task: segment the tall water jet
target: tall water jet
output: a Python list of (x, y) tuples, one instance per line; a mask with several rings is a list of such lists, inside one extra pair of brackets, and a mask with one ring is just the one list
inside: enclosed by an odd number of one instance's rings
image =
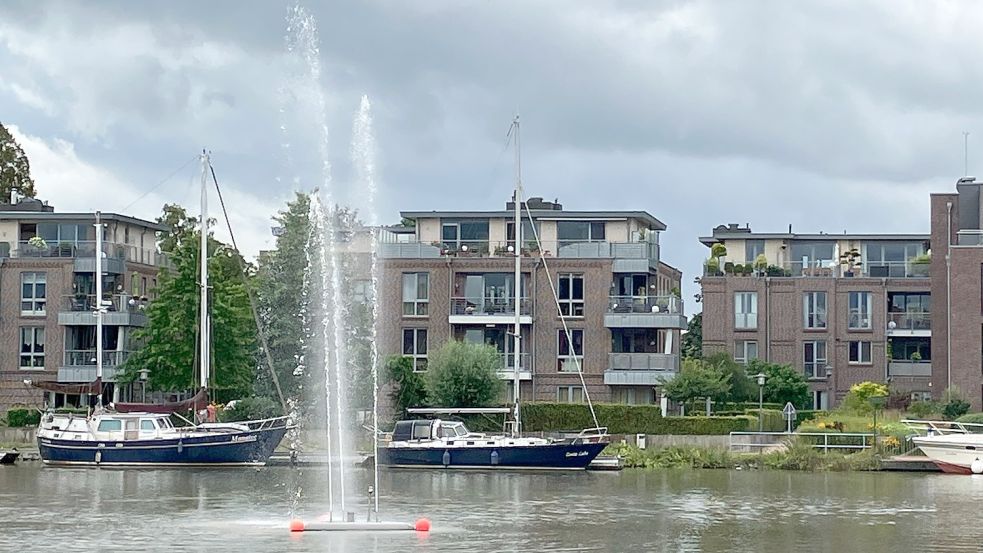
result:
[[(357, 181), (366, 191), (368, 225), (371, 231), (370, 238), (370, 250), (371, 260), (369, 294), (371, 301), (370, 353), (373, 397), (372, 412), (373, 458), (377, 452), (379, 431), (378, 408), (379, 376), (379, 355), (377, 335), (378, 313), (378, 298), (377, 294), (379, 277), (378, 258), (378, 218), (375, 204), (377, 192), (375, 176), (375, 165), (376, 149), (372, 127), (371, 105), (367, 96), (363, 95), (353, 125), (352, 155)], [(379, 481), (378, 464), (373, 462), (373, 510), (378, 521), (379, 499)]]

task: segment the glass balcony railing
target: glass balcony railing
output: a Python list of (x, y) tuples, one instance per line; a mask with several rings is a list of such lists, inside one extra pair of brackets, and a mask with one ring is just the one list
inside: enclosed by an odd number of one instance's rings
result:
[[(484, 315), (502, 316), (515, 315), (515, 298), (491, 297), (452, 297), (450, 315), (473, 315), (477, 316)], [(520, 298), (519, 307), (521, 315), (531, 315), (531, 302), (529, 298)]]
[[(149, 302), (146, 298), (137, 296), (132, 296), (125, 294), (114, 294), (112, 295), (104, 295), (103, 300), (103, 306), (107, 312), (125, 312), (134, 313), (143, 312)], [(74, 312), (91, 312), (95, 310), (97, 306), (96, 296), (93, 294), (62, 295), (62, 310)]]
[(841, 265), (831, 261), (813, 262), (797, 262), (778, 264), (770, 264), (763, 268), (756, 268), (751, 264), (704, 264), (704, 277), (738, 276), (836, 278), (928, 278), (930, 265), (926, 259), (893, 262), (864, 262), (853, 266)]
[(609, 313), (639, 313), (668, 314), (679, 315), (683, 314), (683, 302), (680, 298), (673, 296), (609, 296)]
[[(542, 248), (534, 241), (524, 240), (518, 252), (524, 257), (535, 257), (586, 258), (643, 259), (659, 260), (659, 243), (645, 241), (627, 242), (558, 240), (542, 242)], [(514, 257), (515, 253), (514, 241), (461, 240), (454, 242), (433, 242), (428, 244), (420, 242), (380, 243), (379, 256), (386, 258), (455, 257), (461, 258), (476, 257)]]
[[(64, 355), (64, 366), (96, 366), (97, 352), (94, 348), (84, 350), (65, 350)], [(103, 351), (103, 367), (114, 367), (122, 365), (128, 357), (130, 351), (112, 351)]]
[(888, 314), (888, 322), (887, 324), (888, 330), (931, 330), (931, 313), (927, 312), (892, 312)]
[[(47, 241), (29, 240), (15, 242), (12, 249), (10, 243), (0, 242), (0, 257), (29, 258), (68, 258), (95, 257), (96, 245), (95, 241)], [(102, 250), (106, 258), (124, 260), (130, 262), (153, 266), (168, 266), (168, 261), (166, 255), (152, 248), (142, 248), (134, 245), (103, 242)]]

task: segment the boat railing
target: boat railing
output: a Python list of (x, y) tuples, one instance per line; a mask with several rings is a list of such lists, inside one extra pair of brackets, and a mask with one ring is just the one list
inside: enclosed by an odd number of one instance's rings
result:
[(983, 434), (983, 423), (974, 423), (950, 421), (939, 421), (908, 419), (903, 419), (901, 422), (920, 436), (933, 435), (972, 434)]
[(274, 428), (281, 426), (290, 426), (290, 416), (281, 416), (266, 419), (243, 421), (238, 421), (238, 423), (246, 426), (251, 430), (264, 430)]

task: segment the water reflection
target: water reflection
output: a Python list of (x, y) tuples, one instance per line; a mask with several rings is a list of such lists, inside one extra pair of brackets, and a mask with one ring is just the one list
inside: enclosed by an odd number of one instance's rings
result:
[[(27, 465), (0, 468), (0, 550), (51, 551), (322, 551), (362, 553), (404, 551), (758, 551), (766, 553), (793, 550), (840, 551), (974, 551), (983, 540), (983, 529), (964, 520), (983, 499), (983, 478), (888, 473), (818, 474), (742, 471), (675, 471), (557, 474), (426, 472), (382, 472), (382, 519), (410, 521), (424, 515), (435, 521), (432, 534), (289, 534), (286, 529), (291, 503), (299, 486), (304, 489), (298, 515), (310, 521), (327, 511), (322, 479), (315, 472), (278, 468), (255, 470), (132, 470), (46, 469)], [(370, 474), (357, 471), (355, 486), (368, 486)], [(361, 520), (369, 504), (352, 506)]]

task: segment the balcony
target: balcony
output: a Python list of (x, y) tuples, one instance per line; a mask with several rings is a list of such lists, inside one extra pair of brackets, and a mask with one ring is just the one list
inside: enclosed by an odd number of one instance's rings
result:
[[(577, 258), (609, 258), (614, 260), (613, 272), (646, 272), (657, 267), (659, 259), (659, 244), (654, 242), (615, 242), (599, 241), (587, 242), (557, 241), (543, 242), (541, 251), (538, 245), (526, 240), (519, 253), (524, 257), (539, 257), (541, 252), (544, 257)], [(432, 258), (445, 257), (468, 258), (514, 258), (514, 247), (512, 241), (460, 241), (452, 243), (435, 242), (428, 244), (419, 242), (379, 243), (379, 255), (383, 258)]]
[[(144, 327), (147, 323), (147, 317), (145, 312), (146, 300), (124, 294), (116, 294), (107, 297), (103, 300), (106, 311), (103, 315), (103, 325)], [(63, 325), (96, 325), (95, 311), (96, 305), (96, 295), (62, 295), (62, 307), (58, 314), (58, 324)]]
[(930, 360), (913, 361), (907, 360), (891, 360), (888, 365), (888, 377), (930, 377), (932, 374), (932, 366)]
[[(512, 354), (500, 353), (502, 368), (497, 373), (502, 380), (511, 381), (515, 378), (514, 361), (514, 357)], [(519, 353), (519, 380), (526, 381), (532, 379), (532, 368), (530, 364), (530, 357), (528, 353)]]
[[(0, 243), (0, 257), (25, 258), (52, 258), (75, 259), (75, 272), (94, 272), (96, 245), (95, 241), (53, 241), (40, 244), (32, 244), (28, 241), (19, 241), (11, 251), (6, 243)], [(102, 242), (104, 272), (122, 275), (124, 261), (152, 266), (170, 266), (166, 255), (153, 249), (143, 248), (133, 245)]]
[[(515, 318), (515, 298), (493, 297), (451, 297), (449, 323), (454, 324), (499, 324), (507, 322), (513, 322)], [(520, 324), (532, 324), (531, 307), (531, 302), (529, 298), (519, 298)]]
[[(64, 363), (58, 368), (58, 381), (63, 383), (72, 382), (92, 382), (96, 377), (96, 350), (65, 350), (64, 355)], [(115, 379), (117, 370), (126, 360), (130, 353), (129, 351), (103, 351), (103, 379), (111, 381)]]
[(660, 328), (683, 329), (687, 328), (687, 320), (683, 312), (683, 303), (681, 299), (674, 296), (610, 296), (608, 308), (604, 321), (607, 328)]
[(928, 278), (930, 265), (924, 261), (918, 262), (911, 260), (899, 262), (863, 262), (848, 270), (848, 266), (838, 264), (834, 261), (809, 262), (811, 263), (795, 262), (775, 265), (769, 264), (765, 270), (756, 270), (749, 264), (734, 264), (714, 270), (711, 266), (704, 265), (704, 277), (721, 277), (725, 276), (744, 277), (756, 276), (763, 277), (849, 278)]
[(887, 336), (896, 336), (900, 337), (909, 336), (931, 336), (931, 313), (925, 312), (893, 312), (888, 313)]
[(653, 353), (608, 353), (608, 368), (604, 374), (604, 381), (605, 385), (657, 386), (672, 378), (679, 371), (679, 356), (675, 354)]

